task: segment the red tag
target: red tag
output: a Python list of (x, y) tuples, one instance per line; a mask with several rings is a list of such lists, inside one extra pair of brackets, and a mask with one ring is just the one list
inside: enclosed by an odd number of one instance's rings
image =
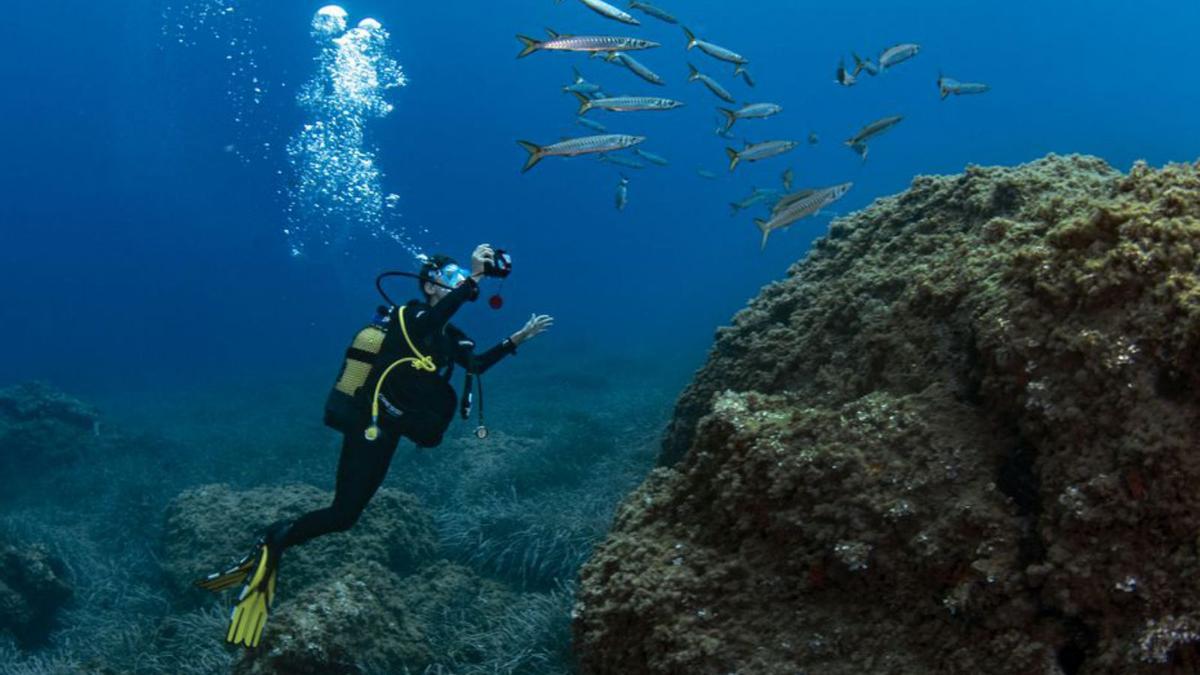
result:
[(496, 310), (500, 309), (503, 305), (503, 298), (499, 295), (494, 295), (489, 298), (488, 304), (491, 308)]

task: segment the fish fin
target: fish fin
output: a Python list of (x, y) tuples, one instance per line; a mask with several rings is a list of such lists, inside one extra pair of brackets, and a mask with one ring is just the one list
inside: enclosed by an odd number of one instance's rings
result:
[(518, 34), (517, 39), (521, 41), (523, 45), (522, 51), (518, 54), (517, 58), (521, 58), (527, 56), (540, 48), (542, 43), (534, 38)]
[(697, 40), (694, 34), (685, 26), (681, 26), (682, 29), (688, 41), (687, 49), (689, 50), (696, 46)]
[(697, 79), (699, 75), (699, 71), (695, 68), (693, 64), (688, 63), (689, 72), (688, 81), (693, 81)]
[(525, 164), (522, 169), (522, 173), (529, 171), (534, 166), (544, 157), (544, 149), (540, 146), (528, 141), (518, 140), (517, 143), (530, 154)]
[(726, 108), (718, 107), (718, 111), (722, 113), (726, 118), (724, 128), (726, 132), (730, 131), (737, 119), (737, 115), (735, 111)]
[(764, 250), (771, 230), (768, 228), (768, 222), (760, 218), (756, 218), (753, 220), (762, 233), (762, 238), (760, 246), (760, 251)]
[(733, 76), (736, 77), (740, 75), (744, 72), (744, 65), (739, 63), (740, 64), (735, 64), (734, 70), (733, 72)]
[(577, 112), (577, 115), (581, 116), (587, 113), (592, 107), (592, 100), (589, 98), (578, 92), (572, 92), (580, 102), (580, 105)]
[(732, 172), (740, 160), (740, 156), (738, 152), (732, 148), (726, 147), (726, 153), (730, 160), (729, 170)]
[(584, 82), (584, 78), (579, 70), (576, 66), (572, 66), (573, 73), (575, 77), (575, 84), (579, 84)]
[(614, 51), (613, 52), (609, 52), (603, 57), (605, 61), (611, 63), (619, 58), (619, 53)]
[(855, 64), (854, 69), (852, 75), (857, 76), (863, 70), (865, 66), (862, 60), (856, 52), (852, 52), (852, 56)]
[(548, 27), (544, 28), (544, 29), (550, 39), (554, 39), (562, 37), (559, 33)]

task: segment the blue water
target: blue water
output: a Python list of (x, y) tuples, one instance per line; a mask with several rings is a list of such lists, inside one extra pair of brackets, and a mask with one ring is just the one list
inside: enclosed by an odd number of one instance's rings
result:
[[(1200, 7), (1196, 2), (798, 3), (779, 0), (662, 2), (701, 36), (747, 55), (757, 89), (734, 80), (728, 67), (685, 47), (681, 30), (641, 15), (640, 29), (606, 21), (573, 0), (513, 2), (351, 2), (350, 23), (373, 16), (391, 32), (390, 52), (403, 66), (410, 83), (385, 94), (396, 110), (366, 125), (387, 192), (399, 195), (399, 224), (422, 250), (448, 252), (464, 261), (482, 240), (512, 250), (516, 270), (504, 287), (505, 309), (467, 308), (457, 321), (484, 342), (509, 334), (533, 311), (554, 314), (558, 325), (526, 348), (560, 356), (619, 354), (670, 361), (683, 373), (699, 365), (716, 327), (803, 254), (829, 223), (823, 216), (773, 235), (764, 253), (749, 213), (731, 219), (728, 204), (756, 186), (777, 187), (782, 169), (793, 166), (798, 187), (854, 181), (856, 187), (832, 210), (844, 213), (904, 189), (915, 174), (959, 172), (966, 164), (1020, 163), (1051, 152), (1097, 154), (1116, 166), (1192, 160), (1200, 153), (1200, 82), (1191, 66)], [(306, 120), (294, 96), (316, 67), (309, 23), (318, 3), (236, 2), (237, 22), (192, 23), (204, 0), (121, 4), (74, 1), (24, 4), (5, 14), (0, 61), (0, 192), (0, 384), (36, 377), (84, 393), (219, 386), (228, 373), (272, 378), (283, 372), (335, 372), (344, 343), (377, 303), (370, 283), (377, 270), (415, 268), (411, 253), (386, 240), (361, 240), (336, 250), (292, 257), (287, 236), (288, 139)], [(573, 124), (575, 101), (559, 91), (574, 65), (612, 92), (664, 95), (685, 100), (688, 107), (668, 113), (589, 113), (614, 131), (647, 135), (646, 149), (669, 157), (672, 166), (632, 172), (627, 210), (612, 207), (618, 169), (589, 159), (548, 159), (524, 176), (518, 138), (546, 144), (584, 131)], [(713, 134), (716, 98), (684, 77), (688, 60), (725, 83), (741, 101), (778, 101), (786, 111), (772, 120), (739, 122), (734, 129), (752, 140), (820, 135), (821, 143), (728, 174), (722, 140)], [(628, 33), (660, 41), (664, 46), (637, 56), (669, 81), (658, 89), (609, 64), (569, 54), (539, 53), (517, 61), (516, 32), (539, 35), (545, 25), (566, 33)], [(923, 45), (917, 58), (848, 89), (832, 82), (837, 60), (909, 41)], [(840, 143), (863, 125), (893, 113), (906, 116), (900, 126), (874, 141), (866, 164)], [(985, 95), (940, 101), (934, 84), (938, 72), (994, 87)], [(247, 102), (252, 76), (261, 79), (261, 103)], [(697, 177), (697, 166), (719, 174), (717, 182)]]

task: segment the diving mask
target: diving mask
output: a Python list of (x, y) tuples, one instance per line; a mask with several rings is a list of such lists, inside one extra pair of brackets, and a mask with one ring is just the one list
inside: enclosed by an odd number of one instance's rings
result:
[(469, 276), (467, 272), (454, 263), (450, 263), (437, 271), (434, 276), (434, 280), (444, 287), (452, 289), (457, 287), (463, 283)]

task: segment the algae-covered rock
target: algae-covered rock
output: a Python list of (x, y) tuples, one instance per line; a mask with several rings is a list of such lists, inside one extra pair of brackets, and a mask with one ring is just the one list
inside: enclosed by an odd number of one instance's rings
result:
[[(311, 510), (328, 506), (332, 499), (331, 493), (306, 485), (257, 488), (238, 492), (223, 484), (196, 487), (181, 494), (168, 505), (166, 520), (164, 568), (178, 590), (184, 589), (199, 576), (223, 568), (249, 552), (260, 530), (276, 520), (297, 517)], [(325, 582), (330, 579), (329, 570), (344, 563), (363, 564), (373, 562), (400, 574), (411, 572), (435, 555), (437, 544), (431, 518), (414, 497), (385, 487), (376, 494), (351, 532), (326, 535), (289, 550), (281, 562), (279, 582), (280, 593), (295, 593), (317, 581)]]
[(99, 414), (91, 407), (40, 382), (32, 382), (0, 389), (0, 471), (6, 473), (38, 466), (50, 466), (64, 463), (82, 454), (80, 449), (99, 431)]
[(718, 335), (708, 362), (681, 396), (656, 471), (622, 506), (611, 534), (583, 570), (574, 628), (584, 672), (727, 673), (866, 672), (1135, 673), (1194, 667), (1200, 634), (1200, 489), (1200, 259), (1200, 166), (1174, 165), (1156, 171), (1140, 163), (1124, 176), (1093, 157), (1051, 157), (1016, 168), (969, 167), (961, 176), (915, 178), (909, 190), (838, 221), (783, 281), (770, 285)]
[(73, 589), (67, 578), (66, 564), (38, 545), (19, 547), (0, 543), (0, 633), (7, 631), (24, 647), (36, 647), (47, 639), (59, 611), (73, 595)]

